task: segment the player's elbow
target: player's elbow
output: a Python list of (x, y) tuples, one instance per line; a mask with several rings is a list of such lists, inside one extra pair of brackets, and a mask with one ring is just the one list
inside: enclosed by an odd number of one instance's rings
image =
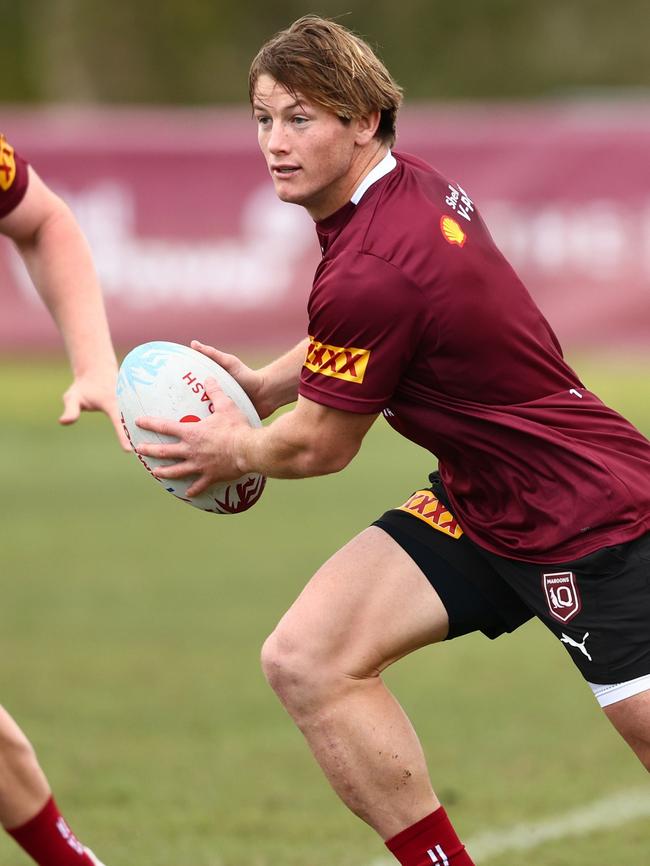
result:
[(355, 456), (359, 449), (357, 444), (349, 442), (340, 443), (319, 441), (317, 440), (304, 449), (301, 458), (303, 465), (304, 475), (308, 477), (337, 473), (345, 468)]
[(80, 231), (71, 210), (63, 200), (48, 190), (48, 195), (38, 208), (35, 208), (30, 220), (20, 226), (20, 230), (12, 237), (21, 255), (27, 260), (30, 256), (36, 255), (47, 246), (56, 246), (60, 248), (65, 240), (71, 233), (78, 234)]

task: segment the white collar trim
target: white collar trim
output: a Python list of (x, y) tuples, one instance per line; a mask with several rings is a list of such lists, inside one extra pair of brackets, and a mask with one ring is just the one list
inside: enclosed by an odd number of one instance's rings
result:
[(390, 150), (387, 154), (366, 176), (360, 184), (355, 190), (351, 198), (353, 204), (357, 205), (370, 186), (394, 169), (397, 163), (395, 158)]

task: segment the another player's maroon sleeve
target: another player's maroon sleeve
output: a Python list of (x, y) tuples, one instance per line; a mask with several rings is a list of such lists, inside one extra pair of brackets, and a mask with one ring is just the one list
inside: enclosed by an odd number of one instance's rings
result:
[(0, 133), (0, 218), (5, 216), (13, 210), (22, 200), (26, 192), (28, 184), (28, 163), (20, 157)]
[(376, 413), (385, 409), (417, 347), (423, 325), (421, 292), (395, 266), (376, 256), (350, 249), (321, 264), (310, 298), (309, 309), (309, 335), (311, 340), (301, 377), (300, 394), (314, 401), (334, 408), (357, 413)]

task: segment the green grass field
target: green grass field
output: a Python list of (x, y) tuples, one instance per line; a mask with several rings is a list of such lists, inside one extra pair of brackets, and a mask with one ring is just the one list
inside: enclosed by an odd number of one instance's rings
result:
[[(68, 374), (59, 362), (10, 362), (2, 364), (2, 515), (1, 700), (33, 740), (61, 806), (78, 834), (110, 866), (365, 866), (386, 856), (380, 840), (339, 804), (260, 672), (258, 657), (262, 641), (310, 575), (325, 558), (384, 509), (400, 502), (426, 478), (428, 455), (399, 440), (381, 420), (375, 425), (358, 459), (340, 476), (299, 482), (271, 482), (259, 504), (249, 514), (223, 518), (198, 512), (161, 492), (130, 455), (121, 454), (103, 417), (87, 416), (71, 430), (55, 423)], [(397, 664), (386, 677), (421, 734), (435, 784), (461, 835), (469, 839), (491, 829), (560, 816), (602, 797), (647, 785), (645, 773), (613, 732), (561, 647), (535, 622), (513, 636), (492, 643), (477, 635), (423, 651)], [(640, 865), (647, 862), (650, 840), (647, 817), (621, 826), (484, 859), (491, 866)], [(587, 365), (586, 383), (650, 434), (647, 374), (641, 365), (616, 362)], [(26, 866), (29, 862), (8, 839), (0, 838), (0, 864)]]

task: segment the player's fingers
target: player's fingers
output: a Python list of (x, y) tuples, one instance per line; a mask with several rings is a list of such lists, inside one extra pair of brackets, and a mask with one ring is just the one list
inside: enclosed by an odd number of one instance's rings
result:
[[(175, 479), (185, 477), (192, 473), (187, 461), (182, 461), (184, 462), (175, 463), (171, 465), (154, 467), (152, 471), (155, 477), (162, 479)], [(192, 468), (195, 468), (192, 463)]]
[(205, 381), (204, 385), (206, 393), (212, 402), (214, 409), (214, 414), (223, 417), (229, 412), (231, 420), (236, 415), (245, 420), (245, 416), (236, 404), (233, 399), (226, 394), (216, 379), (208, 377)]
[(207, 378), (204, 384), (206, 393), (212, 402), (214, 409), (214, 414), (228, 423), (233, 424), (244, 424), (250, 427), (250, 423), (241, 409), (237, 405), (234, 400), (223, 391), (220, 385), (215, 379)]
[(159, 418), (148, 416), (142, 416), (135, 419), (135, 423), (139, 428), (162, 434), (181, 438), (183, 430), (181, 426), (187, 426), (167, 419)]
[(124, 451), (129, 452), (133, 450), (130, 442), (127, 436), (118, 411), (111, 411), (107, 413), (113, 425), (119, 442), (121, 447)]
[(207, 377), (204, 383), (205, 391), (215, 405), (225, 405), (224, 402), (228, 400), (217, 380), (211, 377)]
[(212, 482), (207, 478), (200, 477), (193, 482), (187, 489), (185, 495), (189, 498), (191, 498), (199, 495), (209, 488)]
[(187, 457), (187, 450), (182, 443), (160, 443), (152, 442), (144, 443), (144, 442), (137, 445), (135, 449), (136, 453), (142, 456), (171, 461), (185, 460)]
[(234, 370), (236, 370), (240, 367), (242, 362), (234, 355), (223, 352), (211, 346), (202, 343), (196, 340), (191, 340), (191, 347), (205, 355), (216, 362), (222, 367), (232, 374)]
[(63, 402), (64, 406), (63, 411), (58, 420), (60, 424), (69, 425), (78, 420), (81, 411), (80, 402), (77, 396), (69, 391), (66, 391), (63, 396)]
[(95, 400), (89, 401), (87, 406), (81, 406), (91, 411), (101, 411), (108, 417), (112, 424), (118, 439), (119, 443), (123, 450), (129, 452), (133, 450), (129, 439), (125, 431), (115, 397), (111, 396), (109, 399), (101, 395)]

